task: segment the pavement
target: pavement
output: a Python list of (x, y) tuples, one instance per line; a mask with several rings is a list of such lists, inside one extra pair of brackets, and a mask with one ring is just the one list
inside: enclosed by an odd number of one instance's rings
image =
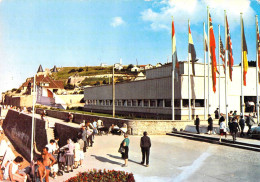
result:
[[(252, 151), (221, 145), (197, 141), (165, 135), (158, 136), (150, 136), (152, 143), (150, 155), (150, 163), (149, 168), (139, 164), (141, 161), (140, 138), (142, 136), (129, 136), (130, 141), (129, 150), (129, 160), (128, 167), (120, 167), (125, 162), (121, 159), (121, 155), (117, 152), (120, 144), (123, 139), (123, 136), (110, 135), (96, 136), (94, 146), (89, 148), (85, 154), (85, 158), (83, 162), (83, 166), (69, 173), (66, 173), (62, 176), (58, 176), (57, 179), (50, 178), (50, 181), (57, 182), (65, 181), (70, 178), (76, 176), (79, 172), (83, 172), (92, 169), (108, 169), (121, 170), (133, 173), (134, 177), (137, 182), (202, 182), (224, 182), (235, 182), (239, 181), (258, 182), (260, 181), (260, 156), (258, 152)], [(260, 144), (259, 140), (248, 139), (244, 138), (238, 138), (238, 141), (249, 142), (249, 143)], [(78, 127), (78, 125), (73, 123), (66, 123), (60, 120), (53, 118), (48, 118), (49, 120), (57, 122), (62, 122), (67, 125)], [(219, 135), (210, 135), (213, 137), (219, 137)], [(230, 134), (227, 138), (231, 140)]]
[(129, 162), (128, 167), (120, 167), (124, 162), (118, 152), (119, 145), (123, 139), (124, 136), (104, 135), (102, 136), (96, 136), (94, 146), (85, 153), (85, 158), (83, 163), (83, 167), (77, 169), (70, 173), (66, 173), (55, 180), (51, 178), (51, 181), (59, 182), (64, 181), (74, 176), (79, 172), (86, 171), (90, 169), (107, 169), (122, 170), (133, 173), (136, 181), (153, 182), (179, 182), (183, 181), (196, 182), (209, 181), (213, 182), (224, 181), (232, 182), (243, 181), (258, 182), (260, 178), (260, 156), (258, 152), (251, 151), (207, 143), (197, 141), (193, 141), (182, 138), (167, 136), (150, 136), (152, 143), (149, 167), (145, 167), (139, 164), (141, 161), (140, 140), (140, 136), (129, 136), (130, 141), (129, 152)]

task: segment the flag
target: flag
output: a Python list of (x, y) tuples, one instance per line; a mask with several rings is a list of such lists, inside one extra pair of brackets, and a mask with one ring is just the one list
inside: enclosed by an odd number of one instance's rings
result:
[(242, 56), (243, 66), (243, 74), (244, 86), (246, 86), (246, 76), (248, 68), (248, 63), (247, 56), (248, 52), (247, 47), (245, 36), (244, 29), (244, 24), (242, 19), (242, 33), (243, 45), (242, 50), (243, 58)]
[(205, 31), (204, 32), (204, 39), (205, 37), (204, 44), (204, 51), (207, 52), (208, 52), (208, 47), (207, 43), (208, 43), (207, 39), (207, 35)]
[(258, 61), (258, 66), (260, 70), (260, 37), (259, 30), (258, 21), (256, 26), (257, 32), (257, 47)]
[(225, 75), (225, 51), (222, 40), (221, 41), (221, 36), (220, 38), (220, 58), (222, 59), (223, 65), (224, 73)]
[(210, 46), (209, 44), (211, 58), (212, 68), (212, 74), (213, 88), (214, 94), (216, 91), (216, 77), (217, 67), (216, 58), (215, 49), (216, 47), (214, 34), (212, 22), (211, 16), (209, 13), (209, 26)]
[[(174, 71), (177, 67), (177, 73), (179, 70), (179, 65), (177, 55), (176, 45), (175, 30), (174, 26), (174, 22), (172, 19), (172, 59), (173, 69)], [(178, 74), (175, 75), (178, 76)]]
[(194, 76), (195, 74), (195, 68), (196, 54), (195, 48), (193, 42), (191, 33), (190, 26), (189, 27), (189, 35), (188, 39), (189, 43), (188, 50), (189, 48), (189, 53), (192, 63), (192, 72)]
[(227, 61), (229, 68), (229, 74), (231, 82), (232, 80), (232, 74), (234, 61), (233, 57), (232, 44), (230, 32), (228, 23), (227, 16), (226, 17), (226, 31), (227, 33), (226, 38), (227, 36), (226, 45), (226, 49), (228, 52), (228, 63)]

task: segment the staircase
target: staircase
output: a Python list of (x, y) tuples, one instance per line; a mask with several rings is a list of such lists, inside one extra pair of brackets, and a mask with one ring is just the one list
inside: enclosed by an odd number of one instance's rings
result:
[[(171, 136), (178, 137), (187, 138), (185, 139), (193, 140), (210, 143), (214, 144), (223, 145), (231, 147), (243, 149), (253, 151), (260, 152), (260, 145), (249, 143), (237, 141), (234, 144), (232, 140), (223, 139), (223, 137), (222, 136), (222, 141), (223, 142), (219, 143), (219, 138), (215, 136), (216, 137), (208, 135), (207, 136), (196, 134), (184, 132), (180, 132), (176, 131), (174, 132), (165, 134)], [(248, 140), (250, 140), (249, 138)]]

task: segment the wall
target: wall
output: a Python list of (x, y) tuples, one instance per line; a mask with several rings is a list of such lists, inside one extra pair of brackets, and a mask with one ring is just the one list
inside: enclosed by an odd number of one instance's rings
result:
[[(167, 132), (171, 132), (173, 128), (175, 128), (179, 130), (181, 129), (185, 129), (186, 125), (193, 125), (193, 121), (183, 121), (175, 120), (177, 121), (167, 120), (133, 120), (116, 118), (97, 116), (93, 115), (81, 114), (73, 114), (74, 116), (74, 121), (75, 123), (79, 123), (84, 120), (88, 121), (93, 122), (94, 120), (101, 119), (106, 127), (110, 127), (112, 124), (116, 124), (120, 127), (122, 127), (125, 122), (128, 126), (129, 130), (131, 130), (133, 135), (142, 135), (143, 131), (146, 131), (151, 134), (156, 135), (163, 135), (167, 133)], [(68, 112), (56, 111), (50, 110), (46, 110), (48, 116), (64, 120), (65, 121), (66, 120), (68, 116)], [(42, 109), (38, 109), (35, 111), (39, 114), (41, 114), (43, 110)], [(66, 131), (68, 130), (63, 130)]]
[[(18, 112), (13, 110), (9, 110), (3, 124), (3, 128), (5, 132), (5, 134), (18, 152), (19, 153), (27, 160), (30, 161), (31, 138), (32, 118), (29, 116)], [(35, 139), (37, 146), (37, 147), (40, 151), (47, 143), (47, 138), (45, 128), (45, 124), (42, 120), (36, 119), (35, 132)]]
[(4, 104), (8, 105), (19, 106), (24, 106), (28, 107), (32, 106), (33, 100), (32, 96), (31, 95), (28, 95), (24, 96), (5, 96), (5, 99)]
[(80, 101), (84, 96), (84, 94), (80, 94), (76, 95), (56, 95), (61, 99), (67, 104), (71, 104), (80, 103)]

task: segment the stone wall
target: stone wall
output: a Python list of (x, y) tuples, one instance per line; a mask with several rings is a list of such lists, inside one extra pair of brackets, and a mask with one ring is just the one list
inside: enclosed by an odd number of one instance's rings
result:
[[(3, 128), (5, 132), (5, 134), (18, 152), (27, 160), (30, 161), (31, 141), (31, 136), (32, 120), (31, 116), (26, 115), (13, 110), (9, 110), (3, 124)], [(37, 144), (37, 147), (40, 151), (47, 143), (47, 138), (45, 128), (45, 122), (41, 120), (37, 119), (35, 119), (35, 140)]]
[[(87, 122), (93, 122), (94, 120), (101, 119), (106, 127), (110, 127), (112, 124), (116, 124), (120, 127), (122, 127), (125, 122), (127, 124), (131, 134), (138, 135), (142, 135), (143, 131), (147, 131), (149, 134), (158, 135), (163, 135), (167, 133), (168, 132), (170, 132), (175, 128), (179, 130), (181, 129), (185, 129), (186, 125), (192, 125), (194, 121), (187, 121), (174, 120), (176, 121), (168, 120), (133, 120), (116, 118), (97, 116), (93, 115), (81, 114), (75, 114), (74, 112), (74, 121), (75, 123), (79, 123), (84, 120)], [(57, 118), (65, 121), (66, 120), (68, 116), (68, 112), (62, 111), (46, 110), (48, 116), (51, 117)], [(44, 111), (42, 109), (38, 109), (35, 111), (39, 114), (40, 114)]]
[(80, 131), (79, 127), (75, 127), (69, 126), (65, 124), (63, 124), (55, 123), (55, 135), (59, 137), (60, 141), (59, 145), (62, 146), (66, 145), (67, 143), (67, 139), (71, 138), (69, 139), (77, 138), (78, 132)]
[(6, 95), (5, 97), (4, 104), (8, 105), (17, 106), (23, 106), (28, 107), (32, 106), (33, 101), (33, 97), (31, 95), (21, 96), (8, 96)]

